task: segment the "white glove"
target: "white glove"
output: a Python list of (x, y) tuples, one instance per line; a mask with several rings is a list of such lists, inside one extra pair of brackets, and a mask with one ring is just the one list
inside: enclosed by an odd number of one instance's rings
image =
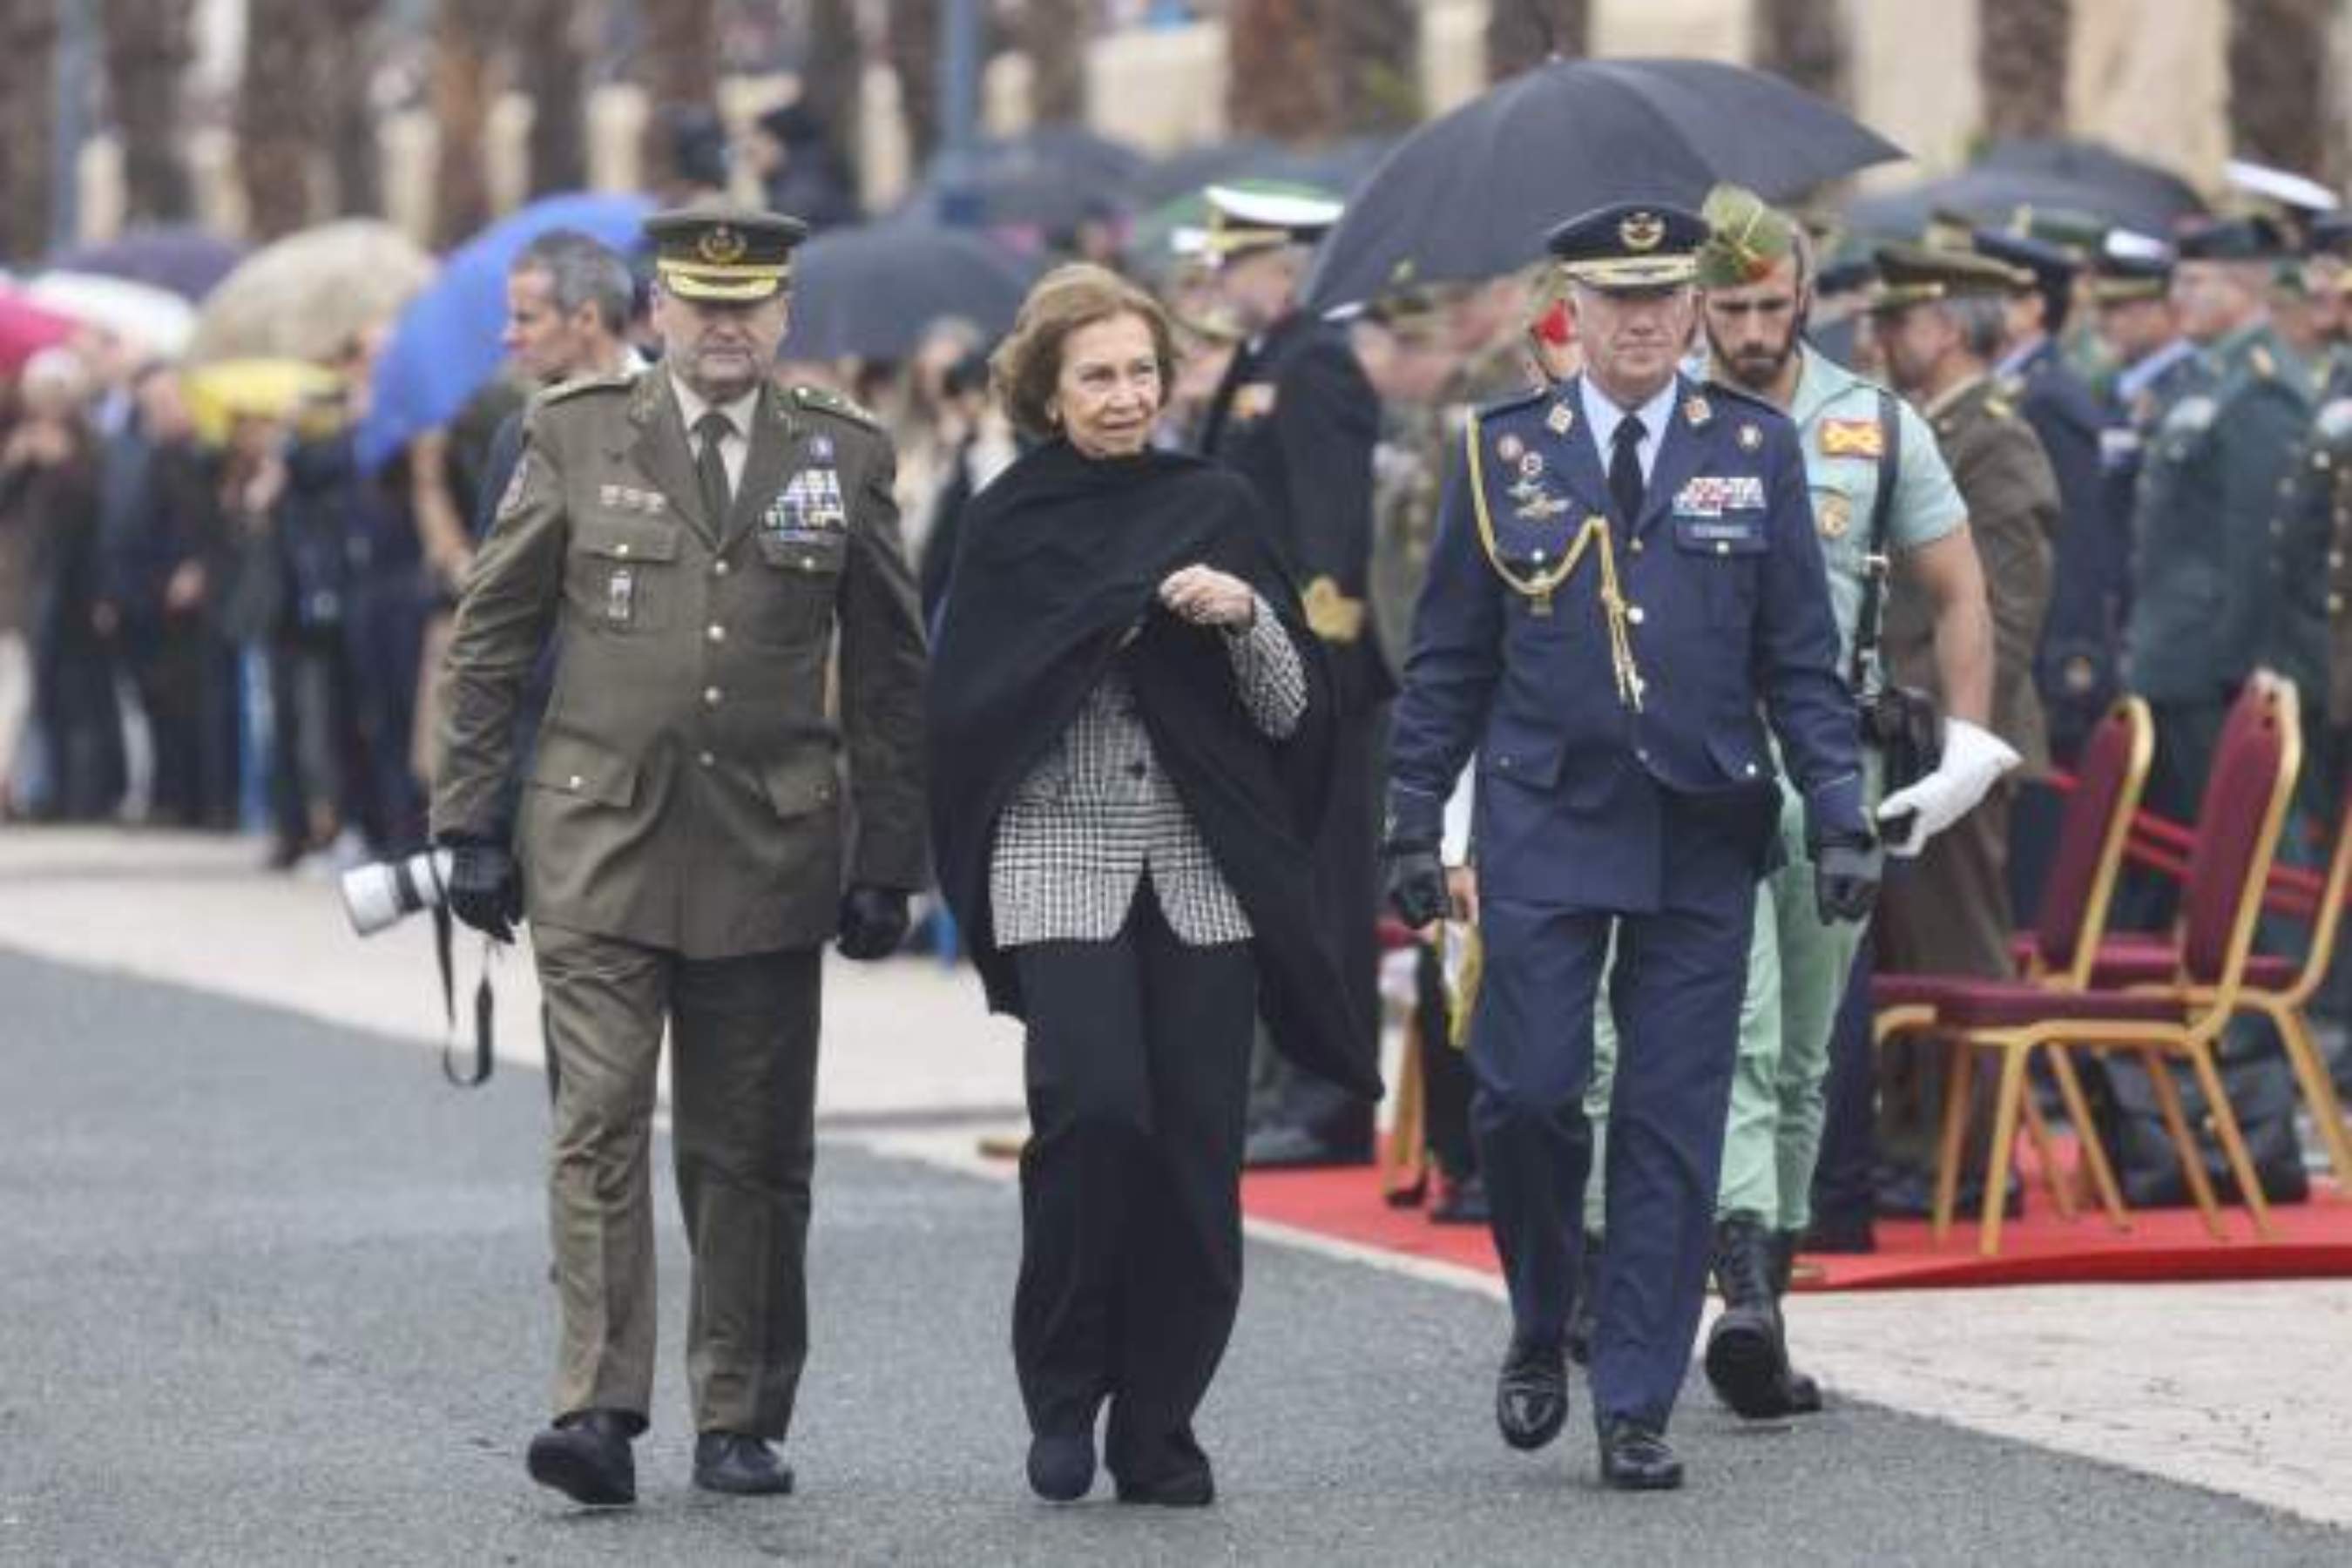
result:
[[(1885, 799), (1875, 814), (1885, 832), (1884, 847), (1896, 858), (1916, 858), (1930, 839), (1970, 811), (2003, 774), (2021, 762), (2019, 753), (1988, 731), (1967, 721), (1947, 717), (1943, 724), (1941, 762), (1934, 772)], [(1899, 829), (1886, 826), (1907, 817)]]

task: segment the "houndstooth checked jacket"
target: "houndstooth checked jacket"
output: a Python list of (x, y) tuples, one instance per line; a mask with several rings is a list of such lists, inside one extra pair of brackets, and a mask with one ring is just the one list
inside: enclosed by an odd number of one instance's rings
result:
[[(1248, 941), (1253, 930), (1157, 757), (1126, 679), (1114, 666), (1089, 693), (1066, 731), (1017, 786), (999, 819), (989, 873), (993, 939), (1001, 949), (1054, 941), (1107, 942), (1117, 936), (1146, 876), (1172, 931), (1189, 946)], [(1226, 632), (1227, 651), (1242, 704), (1261, 731), (1276, 740), (1291, 734), (1304, 712), (1307, 689), (1298, 654), (1274, 612), (1261, 600), (1248, 630)]]

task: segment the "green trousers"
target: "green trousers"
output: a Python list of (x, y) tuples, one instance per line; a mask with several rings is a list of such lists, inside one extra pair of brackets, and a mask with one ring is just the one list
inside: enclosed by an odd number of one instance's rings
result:
[[(1822, 1131), (1831, 1041), (1839, 1005), (1867, 922), (1822, 922), (1816, 910), (1813, 865), (1806, 847), (1802, 798), (1785, 789), (1780, 830), (1785, 863), (1759, 884), (1717, 1204), (1718, 1217), (1745, 1213), (1776, 1229), (1802, 1231), (1811, 1224), (1810, 1193)], [(1604, 1222), (1607, 1121), (1618, 1040), (1604, 977), (1595, 1024), (1594, 1067), (1583, 1106), (1592, 1132), (1592, 1161), (1583, 1199), (1586, 1232), (1598, 1235)]]

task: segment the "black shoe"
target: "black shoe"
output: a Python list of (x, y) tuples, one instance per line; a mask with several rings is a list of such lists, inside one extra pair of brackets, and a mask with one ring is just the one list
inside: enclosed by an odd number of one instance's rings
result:
[(1597, 1233), (1587, 1233), (1578, 1268), (1574, 1299), (1565, 1332), (1565, 1345), (1568, 1357), (1580, 1366), (1589, 1366), (1597, 1322), (1597, 1310), (1602, 1256), (1602, 1237)]
[(1680, 1489), (1684, 1480), (1684, 1467), (1662, 1433), (1631, 1417), (1613, 1417), (1603, 1423), (1599, 1435), (1601, 1477), (1606, 1485), (1615, 1489), (1634, 1490)]
[(1369, 1163), (1372, 1158), (1369, 1140), (1333, 1139), (1307, 1127), (1290, 1123), (1265, 1123), (1247, 1135), (1243, 1163), (1250, 1169), (1288, 1169), (1351, 1166)]
[(1116, 1479), (1116, 1497), (1118, 1503), (1178, 1508), (1202, 1508), (1213, 1503), (1215, 1494), (1212, 1469), (1204, 1458), (1200, 1464), (1152, 1480), (1131, 1480), (1124, 1477)]
[(1034, 1436), (1027, 1458), (1027, 1474), (1030, 1486), (1040, 1498), (1053, 1502), (1072, 1502), (1086, 1497), (1095, 1479), (1097, 1458), (1091, 1435)]
[(1721, 1402), (1745, 1419), (1773, 1419), (1792, 1414), (1789, 1401), (1789, 1367), (1771, 1284), (1769, 1239), (1759, 1222), (1747, 1215), (1732, 1215), (1717, 1223), (1713, 1270), (1725, 1307), (1708, 1332), (1704, 1358), (1706, 1374)]
[(1790, 1415), (1815, 1414), (1822, 1410), (1822, 1398), (1817, 1381), (1795, 1368), (1788, 1356), (1785, 1301), (1792, 1275), (1795, 1257), (1800, 1248), (1798, 1234), (1791, 1229), (1774, 1231), (1768, 1245), (1769, 1280), (1772, 1293), (1776, 1318), (1780, 1331), (1783, 1360), (1788, 1368), (1783, 1388)]
[(565, 1415), (533, 1437), (527, 1451), (527, 1470), (534, 1481), (562, 1492), (584, 1507), (609, 1508), (631, 1506), (636, 1501), (631, 1438), (638, 1425), (623, 1412), (590, 1410)]
[(697, 1437), (692, 1477), (694, 1485), (702, 1489), (737, 1495), (779, 1495), (792, 1492), (794, 1479), (789, 1467), (782, 1463), (767, 1441), (747, 1435), (725, 1432), (705, 1432)]
[(1514, 1337), (1498, 1375), (1495, 1406), (1498, 1428), (1505, 1441), (1515, 1449), (1532, 1451), (1549, 1444), (1560, 1431), (1568, 1414), (1569, 1397), (1565, 1357), (1559, 1346)]
[(1428, 1212), (1428, 1217), (1433, 1224), (1464, 1226), (1485, 1225), (1490, 1223), (1491, 1212), (1486, 1191), (1480, 1177), (1473, 1174), (1457, 1179), (1443, 1179), (1437, 1197)]

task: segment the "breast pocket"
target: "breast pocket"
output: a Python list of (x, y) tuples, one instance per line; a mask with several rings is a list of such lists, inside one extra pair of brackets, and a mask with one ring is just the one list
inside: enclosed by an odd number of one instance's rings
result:
[(624, 519), (591, 514), (574, 521), (566, 565), (567, 587), (576, 621), (594, 630), (616, 636), (646, 635), (667, 630), (675, 613), (677, 541), (672, 530), (643, 519)]
[(763, 600), (751, 619), (754, 640), (773, 644), (796, 644), (826, 634), (847, 559), (847, 534), (844, 529), (760, 529), (756, 534)]
[(1769, 544), (1763, 514), (1759, 512), (1712, 517), (1676, 516), (1672, 521), (1678, 563), (1686, 576), (1696, 578), (1709, 624), (1722, 628), (1745, 627), (1753, 618), (1758, 585), (1759, 566)]

